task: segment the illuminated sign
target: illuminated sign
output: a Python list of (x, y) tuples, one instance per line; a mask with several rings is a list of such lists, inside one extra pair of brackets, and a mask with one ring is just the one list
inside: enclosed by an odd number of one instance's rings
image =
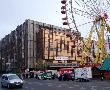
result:
[(54, 60), (69, 60), (69, 58), (68, 57), (59, 56), (54, 58), (56, 59)]

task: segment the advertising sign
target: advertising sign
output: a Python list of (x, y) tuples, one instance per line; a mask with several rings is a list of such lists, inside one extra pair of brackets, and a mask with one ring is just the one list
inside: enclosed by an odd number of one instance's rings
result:
[(55, 60), (69, 60), (69, 58), (68, 57), (58, 56), (60, 57), (55, 57)]

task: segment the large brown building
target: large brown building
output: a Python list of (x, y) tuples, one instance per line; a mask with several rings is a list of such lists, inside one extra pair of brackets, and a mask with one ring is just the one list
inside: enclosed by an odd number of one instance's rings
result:
[(2, 69), (7, 68), (15, 69), (16, 68), (32, 68), (36, 66), (39, 60), (42, 60), (43, 63), (46, 62), (52, 67), (60, 65), (60, 66), (66, 64), (64, 65), (70, 66), (77, 62), (76, 61), (80, 62), (81, 58), (80, 56), (82, 48), (81, 38), (81, 34), (78, 32), (77, 31), (71, 32), (69, 30), (52, 25), (39, 22), (31, 20), (26, 20), (22, 25), (18, 26), (17, 27), (16, 29), (9, 34), (4, 37), (0, 42), (0, 56), (2, 64)]

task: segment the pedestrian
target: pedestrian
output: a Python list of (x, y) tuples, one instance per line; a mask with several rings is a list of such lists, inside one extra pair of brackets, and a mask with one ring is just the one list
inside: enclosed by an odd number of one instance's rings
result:
[(26, 78), (28, 78), (29, 74), (29, 70), (27, 69), (25, 70)]
[(55, 73), (52, 75), (52, 79), (55, 79), (56, 76)]
[(60, 76), (58, 78), (59, 82), (60, 80), (61, 82), (63, 77), (61, 73)]
[(25, 78), (25, 73), (22, 73), (22, 77)]
[(104, 77), (103, 73), (101, 72), (100, 76), (101, 80), (102, 81), (103, 81)]
[(36, 72), (35, 78), (38, 79), (38, 74)]

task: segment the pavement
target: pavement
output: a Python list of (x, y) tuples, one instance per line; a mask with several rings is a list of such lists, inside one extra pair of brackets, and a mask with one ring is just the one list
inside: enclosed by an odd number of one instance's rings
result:
[[(98, 80), (93, 80), (89, 82), (83, 82), (69, 81), (65, 81), (51, 80), (42, 80), (30, 79), (26, 79), (24, 83), (24, 85), (22, 89), (16, 88), (11, 89), (14, 90), (110, 90), (110, 81), (104, 81), (106, 80), (102, 81)], [(0, 90), (8, 90), (10, 89), (4, 88), (0, 88)]]

